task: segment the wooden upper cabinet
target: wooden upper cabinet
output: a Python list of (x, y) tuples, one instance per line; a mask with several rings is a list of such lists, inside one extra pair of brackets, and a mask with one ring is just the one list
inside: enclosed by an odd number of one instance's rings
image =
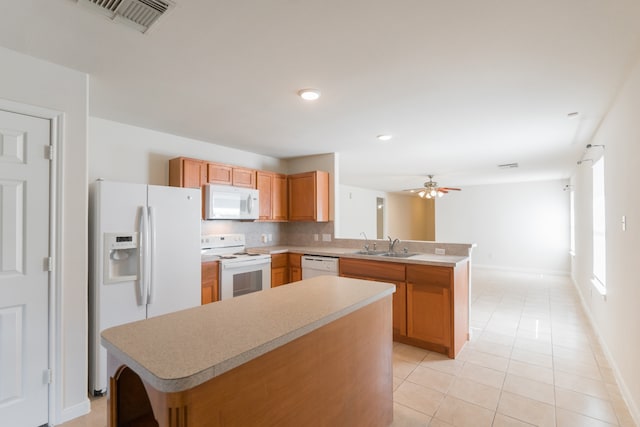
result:
[(252, 188), (255, 189), (256, 187), (256, 171), (252, 169), (242, 168), (233, 167), (232, 172), (232, 185), (240, 187)]
[(289, 218), (289, 221), (308, 221), (325, 222), (329, 221), (329, 172), (319, 171), (288, 175)]
[(288, 201), (287, 180), (287, 176), (282, 174), (273, 174), (272, 197), (272, 219), (276, 221), (288, 221)]
[(256, 182), (259, 193), (259, 220), (272, 220), (272, 200), (273, 184), (272, 173), (262, 171), (258, 171), (256, 175)]
[(256, 187), (259, 191), (260, 202), (259, 219), (270, 221), (287, 221), (287, 198), (286, 175), (263, 171), (257, 171), (256, 176)]
[(226, 185), (230, 185), (249, 188), (256, 188), (256, 171), (252, 169), (237, 167), (225, 164), (209, 162), (211, 163), (207, 163), (207, 182), (211, 184)]
[(207, 182), (207, 169), (205, 161), (188, 158), (180, 157), (169, 160), (169, 186), (191, 188), (199, 188)]
[(232, 171), (232, 166), (223, 164), (215, 163), (207, 163), (207, 182), (211, 184), (232, 185), (233, 178)]

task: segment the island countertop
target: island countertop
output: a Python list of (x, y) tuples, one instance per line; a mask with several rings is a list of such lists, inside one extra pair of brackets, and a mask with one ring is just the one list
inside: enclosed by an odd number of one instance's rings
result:
[(102, 332), (102, 344), (122, 362), (138, 373), (140, 377), (159, 391), (168, 392), (177, 392), (192, 388), (361, 308), (392, 294), (396, 288), (392, 284), (337, 277), (322, 276), (305, 280), (289, 286), (282, 286), (186, 310), (110, 328)]

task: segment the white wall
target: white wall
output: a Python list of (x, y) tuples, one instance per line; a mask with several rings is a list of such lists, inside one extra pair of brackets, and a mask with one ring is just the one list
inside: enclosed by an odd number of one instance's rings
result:
[(475, 266), (483, 266), (525, 271), (568, 274), (570, 270), (570, 217), (569, 192), (563, 190), (568, 180), (547, 181), (479, 186), (467, 186), (460, 192), (452, 192), (436, 200), (436, 240), (444, 242), (465, 243), (477, 243), (473, 256)]
[(87, 107), (87, 75), (2, 48), (0, 48), (0, 98), (27, 105), (41, 107), (63, 113), (63, 137), (58, 143), (59, 187), (63, 192), (58, 195), (60, 203), (59, 211), (62, 215), (58, 245), (59, 251), (55, 274), (58, 280), (54, 297), (57, 308), (55, 328), (59, 331), (52, 344), (55, 348), (54, 382), (55, 396), (52, 402), (54, 413), (52, 422), (59, 423), (87, 412), (90, 408), (87, 396), (87, 205), (87, 156), (86, 133)]
[[(335, 232), (339, 238), (353, 238), (357, 239), (362, 238), (361, 232), (365, 232), (369, 239), (376, 239), (377, 231), (377, 197), (386, 199), (386, 193), (381, 191), (366, 189), (344, 185), (340, 185), (340, 211), (335, 214), (340, 222), (340, 230)], [(385, 222), (387, 216), (385, 211)]]
[(91, 183), (97, 178), (158, 185), (168, 185), (168, 160), (175, 157), (190, 157), (251, 168), (286, 173), (287, 162), (278, 159), (214, 144), (93, 117), (89, 117), (89, 179)]
[[(592, 268), (592, 222), (591, 169), (589, 161), (577, 167), (572, 182), (574, 186), (576, 210), (576, 253), (574, 261), (573, 276), (591, 318), (600, 337), (622, 391), (635, 418), (636, 423), (640, 424), (640, 338), (638, 330), (640, 323), (640, 287), (638, 277), (638, 263), (640, 259), (640, 192), (637, 187), (640, 180), (640, 127), (637, 122), (640, 115), (640, 61), (630, 72), (629, 77), (591, 143), (595, 145), (605, 145), (605, 184), (607, 287), (606, 298), (601, 296), (590, 283)], [(623, 214), (628, 222), (626, 231), (622, 230), (621, 221)], [(594, 154), (598, 154), (601, 148), (592, 148)], [(592, 158), (592, 153), (585, 157)]]

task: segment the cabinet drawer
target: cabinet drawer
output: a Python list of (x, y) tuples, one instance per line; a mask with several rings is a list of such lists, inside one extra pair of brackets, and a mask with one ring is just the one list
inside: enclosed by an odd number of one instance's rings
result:
[(272, 269), (284, 267), (288, 267), (288, 258), (287, 254), (272, 254), (271, 257), (271, 263)]
[(422, 265), (407, 265), (406, 272), (407, 282), (410, 283), (449, 287), (451, 286), (452, 272), (452, 267), (446, 267)]
[(351, 276), (375, 279), (384, 281), (401, 282), (405, 282), (405, 265), (403, 264), (390, 262), (361, 260), (360, 259), (340, 258), (340, 275)]

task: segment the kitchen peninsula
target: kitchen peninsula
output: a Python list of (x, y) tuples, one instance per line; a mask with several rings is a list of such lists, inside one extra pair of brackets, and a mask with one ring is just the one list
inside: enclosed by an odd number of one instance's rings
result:
[[(472, 244), (461, 244), (409, 241), (401, 243), (405, 247), (398, 252), (388, 253), (383, 242), (377, 242), (383, 250), (373, 251), (363, 250), (362, 240), (340, 240), (334, 242), (342, 246), (277, 246), (252, 248), (248, 250), (271, 254), (273, 266), (281, 257), (287, 257), (290, 264), (289, 281), (295, 281), (294, 268), (299, 268), (299, 262), (294, 266), (291, 261), (301, 259), (308, 255), (338, 259), (338, 276), (391, 283), (397, 287), (393, 297), (393, 336), (396, 341), (441, 353), (453, 359), (459, 354), (469, 338), (469, 299), (471, 284), (470, 268)], [(281, 280), (278, 284), (274, 276), (271, 287), (288, 283)], [(448, 255), (433, 253), (437, 251), (444, 252)]]
[(392, 421), (392, 295), (395, 290), (392, 284), (337, 277), (319, 277), (299, 282), (294, 286), (284, 286), (105, 330), (101, 339), (109, 354), (109, 375), (110, 379), (108, 422), (109, 427), (121, 425), (177, 426), (316, 425), (389, 426)]

